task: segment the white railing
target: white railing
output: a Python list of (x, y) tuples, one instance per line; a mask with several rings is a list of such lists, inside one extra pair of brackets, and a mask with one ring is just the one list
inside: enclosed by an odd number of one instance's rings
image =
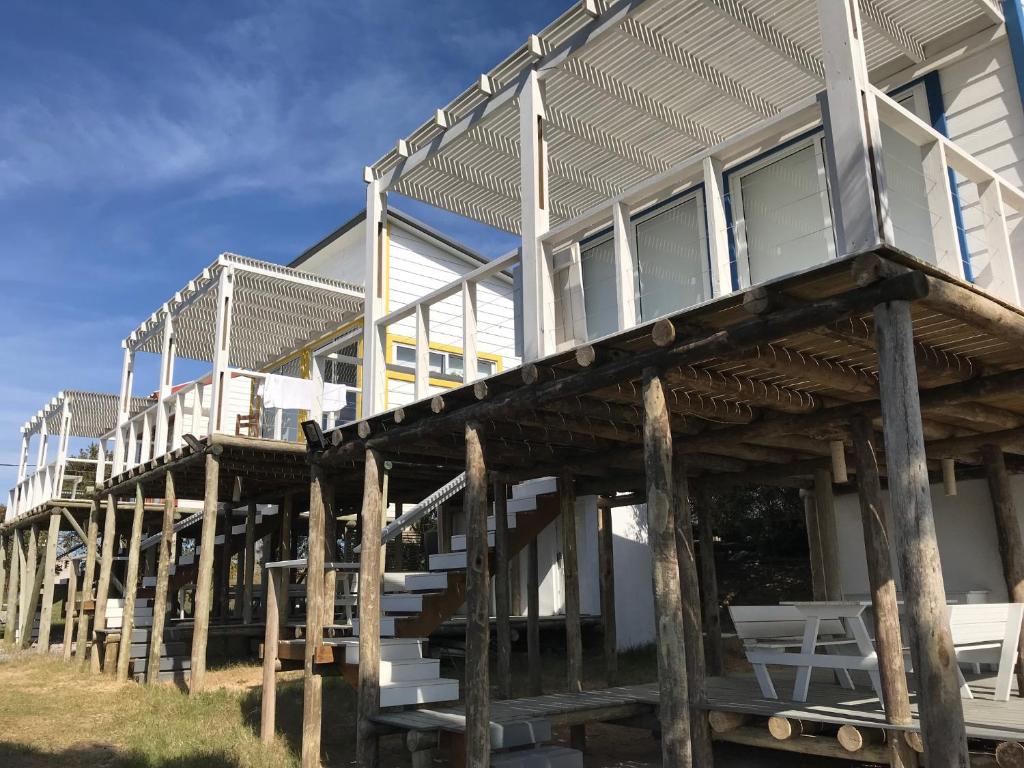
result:
[(9, 492), (8, 519), (30, 511), (43, 504), (56, 500), (68, 500), (88, 498), (99, 480), (104, 479), (105, 466), (100, 460), (86, 458), (68, 457), (62, 461), (57, 459), (38, 469), (26, 477)]

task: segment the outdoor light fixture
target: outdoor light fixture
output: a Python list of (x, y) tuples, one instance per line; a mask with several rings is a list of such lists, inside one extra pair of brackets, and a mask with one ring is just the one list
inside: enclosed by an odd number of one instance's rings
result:
[(205, 448), (201, 441), (192, 434), (184, 434), (182, 437), (183, 441), (188, 445), (193, 452), (198, 453), (203, 452)]
[(307, 444), (313, 453), (320, 453), (327, 449), (327, 444), (324, 434), (318, 421), (316, 420), (308, 420), (301, 423), (301, 427)]

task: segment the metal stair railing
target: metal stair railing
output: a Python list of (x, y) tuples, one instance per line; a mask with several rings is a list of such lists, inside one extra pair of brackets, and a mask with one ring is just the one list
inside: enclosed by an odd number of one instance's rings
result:
[[(175, 523), (172, 528), (172, 532), (176, 533), (186, 529), (196, 524), (202, 520), (204, 512), (199, 511)], [(158, 532), (142, 540), (140, 544), (140, 552), (156, 546), (161, 540), (163, 536), (163, 532)]]
[[(399, 517), (382, 529), (381, 536), (381, 545), (386, 544), (397, 536), (405, 529), (465, 489), (466, 485), (466, 475), (464, 471), (432, 493), (410, 510)], [(357, 553), (361, 551), (361, 544), (353, 550)]]

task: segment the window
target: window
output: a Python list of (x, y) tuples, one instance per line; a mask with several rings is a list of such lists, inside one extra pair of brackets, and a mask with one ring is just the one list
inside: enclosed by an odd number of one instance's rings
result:
[(610, 238), (582, 250), (580, 256), (582, 275), (587, 335), (590, 340), (618, 331), (617, 298), (614, 245)]
[(636, 224), (636, 284), (639, 320), (646, 321), (698, 304), (710, 295), (703, 203), (702, 196), (695, 195), (666, 209), (662, 208), (642, 217)]
[(836, 254), (821, 136), (816, 136), (734, 174), (730, 186), (734, 209), (737, 264), (742, 283), (752, 285), (821, 264)]
[[(464, 365), (462, 355), (450, 352), (430, 350), (429, 355), (428, 366), (429, 374), (443, 378), (449, 378), (456, 381), (462, 381)], [(398, 367), (415, 369), (415, 363), (416, 351), (414, 346), (399, 343), (395, 343), (393, 360)], [(496, 370), (496, 364), (493, 360), (483, 359), (477, 359), (477, 372), (479, 376), (485, 377), (493, 375)]]

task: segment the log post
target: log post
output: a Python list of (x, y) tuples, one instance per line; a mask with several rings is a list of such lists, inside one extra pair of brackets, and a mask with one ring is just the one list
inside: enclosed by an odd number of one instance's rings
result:
[[(205, 481), (203, 515), (199, 548), (199, 561), (194, 598), (194, 620), (190, 667), (189, 693), (194, 696), (203, 690), (205, 679), (208, 632), (212, 595), (213, 565), (215, 547), (220, 479), (220, 460), (214, 453), (208, 453), (205, 458)], [(230, 517), (226, 518), (225, 541), (230, 534)]]
[(77, 567), (73, 562), (68, 574), (68, 588), (65, 609), (65, 622), (63, 640), (63, 660), (67, 662), (71, 661), (74, 632), (75, 605), (77, 596), (77, 588), (78, 580)]
[(495, 478), (493, 485), (495, 525), (495, 556), (494, 579), (496, 621), (497, 657), (496, 675), (497, 695), (499, 699), (511, 698), (511, 665), (510, 574), (507, 508), (507, 486), (503, 479)]
[(660, 701), (659, 718), (661, 722), (662, 760), (664, 765), (676, 767), (692, 766), (689, 701), (679, 573), (675, 541), (674, 493), (672, 471), (672, 438), (663, 387), (659, 372), (651, 367), (643, 372), (644, 430), (644, 452), (647, 486), (648, 535), (652, 558)]
[[(325, 546), (325, 562), (333, 562), (337, 560), (337, 515), (335, 507), (335, 494), (333, 485), (328, 485), (324, 490), (325, 520), (324, 542)], [(337, 594), (337, 573), (333, 570), (325, 570), (323, 575), (324, 587), (324, 596), (323, 605), (324, 613), (323, 620), (324, 626), (332, 626), (335, 622), (335, 614)], [(382, 512), (385, 506), (382, 502)]]
[[(856, 479), (859, 496), (875, 628), (875, 642), (887, 722), (899, 726), (910, 725), (912, 718), (903, 655), (895, 582), (893, 577), (887, 519), (879, 476), (874, 431), (869, 417), (858, 417), (850, 423), (856, 462)], [(893, 768), (914, 768), (918, 765), (917, 755), (902, 738), (893, 738), (888, 741)]]
[[(316, 662), (316, 655), (323, 642), (323, 572), (324, 568), (325, 474), (322, 465), (314, 462), (311, 466), (311, 475), (307, 548), (306, 634), (304, 652), (304, 676), (302, 722), (301, 761), (302, 768), (319, 768), (320, 764), (322, 717), (322, 676)], [(360, 621), (360, 647), (364, 633), (369, 629)], [(360, 683), (359, 694), (361, 704), (363, 691)], [(363, 666), (360, 662), (360, 672)]]
[(54, 583), (56, 567), (57, 543), (60, 527), (61, 516), (60, 512), (55, 510), (50, 515), (44, 559), (43, 572), (44, 577), (42, 594), (40, 606), (40, 620), (38, 640), (38, 649), (41, 653), (48, 654), (53, 608)]
[(97, 633), (106, 628), (106, 614), (113, 560), (115, 554), (117, 498), (112, 494), (108, 494), (106, 498), (106, 509), (104, 521), (99, 577), (97, 583), (93, 628), (94, 648), (91, 658), (91, 670), (97, 674), (101, 668), (100, 654), (96, 652)]
[(564, 583), (564, 609), (565, 613), (567, 689), (571, 692), (578, 692), (582, 690), (582, 639), (580, 621), (580, 601), (575, 509), (576, 505), (575, 485), (572, 476), (562, 475), (558, 479)]
[(674, 452), (672, 474), (674, 490), (673, 498), (675, 543), (680, 581), (687, 687), (690, 706), (690, 719), (693, 763), (696, 768), (710, 768), (713, 764), (713, 756), (711, 732), (704, 703), (706, 698), (706, 680), (702, 614), (697, 563), (691, 522), (690, 487), (685, 458), (680, 452)]
[(119, 650), (117, 662), (116, 677), (121, 682), (127, 681), (129, 671), (136, 599), (144, 509), (144, 492), (141, 484), (136, 484), (134, 506), (125, 582), (124, 606)]
[[(986, 445), (982, 450), (995, 523), (998, 546), (1009, 598), (1013, 602), (1024, 603), (1024, 543), (1002, 451), (997, 445)], [(1018, 645), (1018, 659), (1017, 678), (1019, 695), (1024, 697), (1024, 642)]]
[(538, 542), (536, 536), (530, 540), (527, 549), (527, 636), (529, 679), (529, 691), (531, 696), (538, 696), (543, 694), (543, 685), (542, 664), (540, 647), (539, 602), (539, 561)]
[(706, 674), (713, 677), (722, 675), (724, 670), (722, 635), (719, 603), (713, 525), (714, 527), (714, 511), (706, 491), (695, 498), (698, 526), (701, 577), (700, 582), (703, 606), (702, 615), (706, 638), (705, 646)]
[(34, 625), (38, 593), (38, 586), (35, 580), (35, 575), (38, 568), (38, 544), (39, 534), (37, 524), (32, 524), (29, 529), (29, 534), (26, 549), (25, 572), (22, 581), (22, 588), (19, 609), (19, 647), (26, 650), (31, 644), (31, 636)]
[(234, 554), (234, 540), (231, 534), (232, 522), (232, 511), (230, 505), (225, 505), (224, 511), (223, 542), (219, 554), (215, 551), (214, 559), (217, 570), (217, 597), (218, 618), (220, 623), (225, 624), (232, 618), (231, 593), (231, 565)]
[(607, 687), (617, 686), (618, 668), (614, 563), (614, 535), (612, 521), (612, 509), (608, 506), (602, 505), (599, 499), (598, 542), (599, 566), (605, 671)]
[(274, 740), (276, 712), (276, 669), (278, 654), (278, 644), (280, 636), (280, 614), (279, 610), (281, 589), (286, 580), (288, 569), (282, 568), (273, 568), (265, 570), (268, 578), (265, 588), (265, 630), (263, 654), (263, 669), (261, 711), (261, 739), (264, 744), (270, 744)]
[[(234, 588), (234, 602), (232, 615), (234, 619), (243, 620), (243, 608), (244, 602), (243, 595), (244, 591), (245, 575), (247, 567), (246, 559), (247, 553), (245, 546), (244, 532), (241, 544), (235, 551), (236, 557), (236, 564)], [(233, 512), (229, 509), (229, 523), (225, 535), (232, 535), (233, 521)]]
[(475, 422), (467, 422), (465, 429), (466, 458), (465, 462), (466, 486), (464, 497), (466, 524), (467, 591), (466, 608), (466, 726), (465, 731), (466, 765), (481, 766), (490, 764), (489, 639), (490, 631), (489, 604), (487, 505), (487, 478), (481, 426)]
[(825, 601), (827, 597), (827, 580), (825, 574), (821, 543), (820, 528), (818, 519), (816, 499), (814, 493), (808, 490), (801, 489), (800, 494), (803, 500), (804, 506), (805, 523), (808, 543), (812, 596), (815, 601)]
[(968, 766), (969, 762), (964, 719), (933, 516), (921, 418), (910, 304), (904, 300), (878, 304), (874, 312), (891, 515), (894, 527), (896, 550), (904, 588), (913, 662), (918, 681), (918, 700), (925, 751), (925, 764), (932, 768)]
[[(160, 663), (162, 652), (170, 575), (169, 570), (173, 552), (173, 528), (177, 502), (174, 473), (170, 470), (166, 471), (161, 536), (157, 547), (158, 551), (157, 572), (154, 595), (152, 623), (150, 631), (150, 642), (147, 656), (146, 681), (149, 685), (160, 682)], [(204, 536), (202, 547), (207, 544)]]
[(20, 578), (22, 553), (21, 544), (21, 533), (16, 528), (11, 534), (9, 575), (7, 586), (7, 607), (4, 632), (4, 644), (13, 644), (15, 640), (15, 630), (18, 618), (17, 610), (19, 601), (18, 596), (20, 592)]
[(843, 599), (838, 554), (838, 540), (832, 474), (828, 469), (815, 470), (814, 481), (814, 488), (820, 544), (820, 551), (825, 579), (825, 592), (827, 600), (838, 601)]
[(75, 657), (80, 666), (84, 666), (87, 654), (89, 631), (89, 616), (85, 608), (86, 601), (92, 599), (96, 559), (96, 542), (98, 534), (99, 500), (95, 498), (91, 504), (87, 527), (86, 556), (85, 568), (80, 591), (82, 608), (79, 612)]
[(380, 619), (382, 550), (380, 544), (383, 514), (382, 499), (382, 486), (383, 458), (378, 451), (367, 449), (365, 457), (363, 497), (361, 515), (361, 541), (358, 595), (359, 623), (359, 677), (357, 721), (357, 764), (362, 768), (376, 768), (379, 764), (379, 742), (371, 718), (380, 711)]
[(255, 545), (256, 503), (252, 500), (247, 506), (245, 524), (245, 562), (241, 600), (243, 625), (249, 626), (253, 620), (253, 596), (255, 569)]
[[(294, 510), (294, 495), (290, 493), (285, 495), (279, 510), (280, 518), (280, 525), (277, 552), (278, 559), (283, 561), (291, 559), (292, 545), (292, 529)], [(290, 569), (286, 569), (282, 576), (282, 590), (279, 608), (282, 628), (286, 626), (290, 616), (291, 601), (289, 595), (292, 573)]]
[(4, 605), (5, 592), (6, 588), (8, 572), (7, 561), (8, 537), (0, 534), (0, 608)]

